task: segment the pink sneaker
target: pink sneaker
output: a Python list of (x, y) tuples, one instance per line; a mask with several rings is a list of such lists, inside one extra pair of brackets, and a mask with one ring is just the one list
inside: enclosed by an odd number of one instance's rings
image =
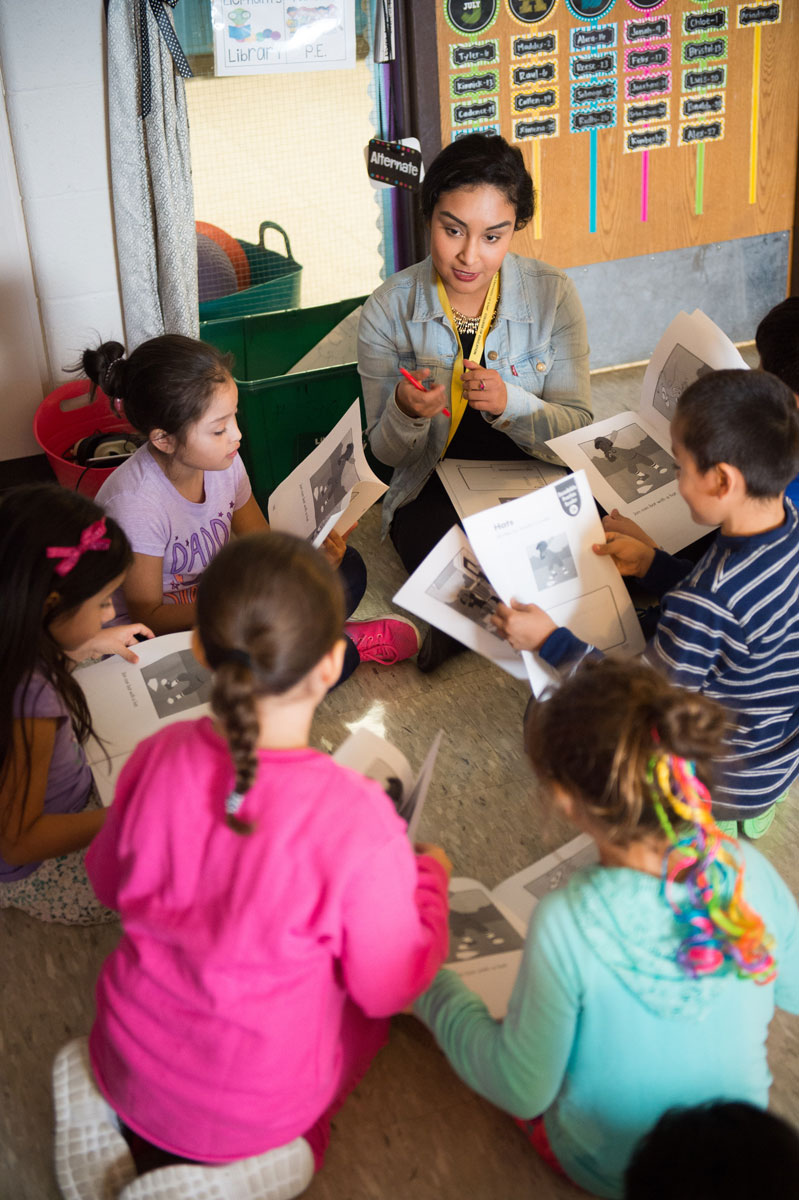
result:
[(355, 645), (362, 662), (374, 662), (386, 665), (392, 665), (413, 656), (418, 652), (421, 642), (421, 637), (415, 625), (408, 619), (391, 615), (373, 619), (374, 620), (346, 622), (345, 631)]

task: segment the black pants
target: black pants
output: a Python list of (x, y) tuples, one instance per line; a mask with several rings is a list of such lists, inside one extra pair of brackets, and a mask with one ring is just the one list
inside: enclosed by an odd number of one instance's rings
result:
[(457, 513), (438, 475), (434, 472), (427, 481), (418, 496), (395, 511), (389, 532), (392, 541), (407, 571), (410, 575), (453, 525), (460, 524)]

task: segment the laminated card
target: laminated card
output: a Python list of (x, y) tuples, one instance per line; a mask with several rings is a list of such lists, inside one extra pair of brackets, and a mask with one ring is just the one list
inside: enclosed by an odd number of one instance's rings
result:
[(704, 374), (721, 369), (749, 369), (735, 347), (710, 319), (698, 309), (690, 315), (680, 312), (660, 339), (644, 376), (639, 412), (625, 412), (549, 440), (547, 444), (570, 468), (585, 470), (595, 498), (609, 512), (614, 509), (637, 522), (663, 549), (673, 554), (708, 532), (708, 527), (697, 524), (679, 493), (676, 466), (671, 451), (670, 424), (680, 395), (688, 385)]
[(566, 474), (565, 469), (531, 458), (522, 460), (500, 461), (465, 460), (444, 458), (436, 467), (437, 473), (460, 519), (475, 513), (502, 504), (543, 487)]
[(311, 453), (271, 494), (268, 506), (268, 519), (273, 530), (295, 534), (319, 547), (332, 530), (345, 534), (388, 489), (374, 474), (365, 460), (359, 402), (355, 401), (333, 429)]
[[(568, 627), (576, 636), (604, 651), (633, 655), (644, 650), (644, 639), (629, 594), (616, 567), (608, 557), (595, 555), (592, 545), (606, 540), (584, 471), (580, 471), (528, 495), (466, 518), (464, 524), (472, 548), (497, 595), (508, 605), (512, 597), (523, 603), (537, 603), (560, 625)], [(536, 654), (522, 654), (534, 692), (539, 696), (551, 678), (549, 670)]]
[(369, 729), (359, 728), (352, 733), (331, 756), (341, 765), (349, 767), (378, 782), (392, 801), (398, 813), (406, 821), (409, 840), (414, 841), (429, 787), (443, 732), (439, 730), (418, 774), (414, 774), (406, 758), (398, 748)]

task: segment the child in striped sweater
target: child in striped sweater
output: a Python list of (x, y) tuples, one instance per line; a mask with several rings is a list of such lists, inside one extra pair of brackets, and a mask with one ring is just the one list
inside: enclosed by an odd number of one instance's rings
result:
[[(772, 822), (775, 804), (799, 774), (799, 610), (796, 600), (799, 577), (799, 513), (783, 492), (799, 468), (799, 415), (793, 393), (777, 377), (764, 372), (726, 370), (701, 377), (680, 396), (671, 428), (673, 453), (678, 466), (680, 492), (698, 523), (721, 526), (714, 543), (697, 564), (667, 555), (630, 521), (607, 533), (607, 543), (593, 547), (596, 553), (610, 555), (622, 574), (638, 577), (645, 589), (661, 597), (660, 615), (646, 657), (676, 683), (722, 702), (731, 716), (723, 756), (716, 762), (715, 816), (729, 822), (742, 821), (744, 834), (759, 837)], [(538, 605), (498, 606), (495, 624), (516, 649), (535, 650), (561, 674), (570, 673), (583, 658), (600, 653), (560, 627)]]

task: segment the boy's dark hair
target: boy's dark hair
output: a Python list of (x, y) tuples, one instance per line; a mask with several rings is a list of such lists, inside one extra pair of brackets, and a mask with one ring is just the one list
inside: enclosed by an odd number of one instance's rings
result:
[(799, 1185), (799, 1135), (793, 1127), (777, 1116), (747, 1103), (715, 1101), (692, 1108), (672, 1109), (663, 1115), (651, 1131), (638, 1143), (625, 1174), (625, 1200), (754, 1200), (781, 1200), (795, 1193)]
[(777, 305), (761, 320), (755, 335), (756, 346), (760, 356), (762, 369), (776, 375), (799, 397), (799, 296), (792, 296)]
[[(197, 629), (208, 664), (215, 673), (210, 705), (222, 724), (235, 765), (235, 791), (242, 796), (251, 787), (257, 771), (258, 697), (281, 695), (296, 685), (343, 636), (344, 597), (339, 575), (330, 566), (322, 553), (303, 541), (286, 533), (255, 533), (232, 541), (217, 554), (201, 577), (197, 598)], [(238, 832), (249, 833), (249, 827), (235, 816), (228, 816), (228, 824)]]
[(775, 376), (766, 372), (743, 370), (720, 370), (702, 376), (689, 386), (679, 398), (673, 423), (675, 435), (692, 456), (702, 473), (719, 463), (728, 463), (741, 471), (749, 495), (754, 498), (771, 498), (779, 495), (799, 471), (799, 412), (795, 398), (789, 387)]
[[(0, 659), (2, 672), (0, 692), (0, 785), (5, 781), (12, 764), (12, 737), (15, 718), (15, 693), (21, 688), (17, 708), (30, 686), (35, 671), (51, 683), (67, 707), (78, 742), (84, 742), (91, 732), (90, 716), (83, 692), (73, 677), (69, 661), (49, 630), (55, 618), (71, 614), (129, 567), (133, 556), (125, 534), (112, 518), (105, 516), (105, 534), (110, 542), (108, 549), (84, 552), (65, 576), (56, 573), (57, 560), (47, 557), (47, 546), (77, 546), (85, 529), (104, 516), (102, 509), (89, 498), (54, 484), (34, 484), (10, 489), (0, 499)], [(23, 724), (24, 778), (30, 778), (30, 751)], [(0, 830), (8, 827), (9, 811), (0, 811)]]
[(422, 212), (426, 221), (430, 222), (436, 205), (443, 194), (462, 188), (490, 185), (501, 191), (516, 212), (515, 230), (520, 230), (528, 224), (535, 211), (535, 197), (532, 179), (526, 167), (520, 148), (511, 146), (501, 135), (474, 133), (456, 139), (439, 153), (425, 174), (421, 189)]
[(141, 343), (126, 359), (123, 345), (113, 341), (101, 344), (97, 349), (84, 351), (81, 362), (84, 373), (112, 399), (122, 400), (125, 417), (136, 430), (147, 436), (154, 430), (162, 430), (182, 441), (189, 426), (201, 419), (217, 387), (226, 383), (231, 376), (232, 358), (208, 343), (176, 334), (166, 334)]

